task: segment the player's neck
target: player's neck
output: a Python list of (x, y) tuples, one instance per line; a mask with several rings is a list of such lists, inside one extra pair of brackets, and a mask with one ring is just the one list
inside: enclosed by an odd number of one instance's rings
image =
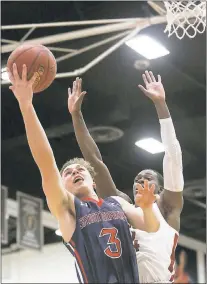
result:
[(76, 189), (76, 192), (74, 194), (76, 197), (80, 199), (80, 200), (90, 198), (88, 199), (93, 199), (97, 201), (99, 201), (99, 199), (95, 191), (94, 190), (93, 186), (89, 187), (91, 186), (84, 185)]
[(83, 194), (80, 196), (81, 195), (77, 196), (77, 197), (82, 200), (87, 199), (92, 199), (98, 201), (99, 201), (99, 198), (95, 192), (94, 193), (92, 192), (88, 192), (84, 194)]
[(87, 197), (86, 195), (86, 198), (90, 198), (95, 200), (98, 201), (99, 201), (99, 200), (98, 196), (94, 193), (90, 193)]

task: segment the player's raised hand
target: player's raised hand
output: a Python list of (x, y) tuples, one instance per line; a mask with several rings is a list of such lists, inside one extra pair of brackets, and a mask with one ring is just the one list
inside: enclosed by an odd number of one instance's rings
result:
[(138, 193), (136, 195), (135, 200), (135, 204), (143, 209), (145, 209), (151, 207), (154, 202), (156, 201), (157, 197), (158, 196), (154, 194), (155, 186), (154, 184), (149, 187), (149, 184), (147, 180), (145, 180), (144, 182), (144, 186), (143, 188), (141, 184), (137, 184), (137, 189)]
[(145, 74), (142, 75), (143, 80), (145, 84), (145, 87), (141, 85), (138, 85), (138, 86), (143, 93), (148, 97), (155, 103), (163, 101), (165, 101), (165, 91), (163, 85), (161, 81), (161, 77), (159, 74), (157, 82), (152, 72), (145, 71)]
[(8, 88), (14, 93), (14, 95), (20, 104), (27, 104), (32, 103), (33, 95), (33, 84), (35, 83), (36, 75), (35, 73), (32, 78), (29, 80), (27, 80), (27, 69), (26, 65), (23, 65), (23, 67), (21, 77), (19, 76), (16, 64), (14, 62), (13, 67), (12, 73), (11, 70), (7, 70), (9, 77), (10, 80), (12, 84), (13, 85)]
[(73, 86), (72, 91), (71, 93), (71, 88), (68, 89), (68, 108), (70, 113), (72, 114), (76, 112), (79, 112), (81, 109), (82, 102), (84, 97), (86, 93), (85, 91), (82, 91), (82, 79), (78, 78), (75, 78), (77, 79), (73, 82)]

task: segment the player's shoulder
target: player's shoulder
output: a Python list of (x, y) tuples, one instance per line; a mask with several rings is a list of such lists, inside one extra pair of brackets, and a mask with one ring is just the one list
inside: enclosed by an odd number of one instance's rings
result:
[(134, 206), (121, 197), (119, 196), (112, 196), (109, 198), (107, 198), (106, 202), (108, 202), (114, 205), (116, 205), (124, 211), (132, 210), (132, 209), (134, 210), (135, 209)]
[(122, 203), (123, 205), (124, 199), (122, 197), (118, 196), (111, 196), (103, 200), (106, 200), (106, 202), (114, 202), (121, 205)]
[(117, 205), (121, 206), (122, 204), (121, 203), (121, 199), (123, 199), (117, 196), (111, 196), (106, 198), (105, 197), (104, 202), (108, 203), (106, 204)]
[(122, 208), (134, 208), (134, 206), (135, 205), (131, 204), (123, 198), (119, 196), (113, 196), (110, 198), (114, 198), (112, 199), (116, 200), (117, 204), (118, 202)]
[(81, 211), (79, 210), (84, 211), (90, 207), (88, 203), (89, 203), (89, 201), (83, 200), (80, 199), (75, 196), (74, 197), (74, 201), (76, 212), (79, 211), (77, 212)]

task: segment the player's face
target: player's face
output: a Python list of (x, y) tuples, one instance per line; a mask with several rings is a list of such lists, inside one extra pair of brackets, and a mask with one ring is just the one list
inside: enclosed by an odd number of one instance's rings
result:
[(64, 187), (70, 192), (77, 196), (81, 195), (82, 193), (86, 191), (93, 190), (94, 186), (94, 183), (90, 173), (89, 172), (85, 167), (78, 164), (72, 164), (65, 168), (62, 174), (62, 179)]
[(144, 183), (144, 180), (148, 180), (150, 187), (153, 183), (155, 186), (155, 194), (157, 194), (159, 190), (159, 184), (156, 172), (155, 172), (151, 170), (142, 170), (135, 178), (133, 188), (133, 193), (134, 197), (136, 196), (137, 192), (137, 184), (141, 184), (143, 187)]

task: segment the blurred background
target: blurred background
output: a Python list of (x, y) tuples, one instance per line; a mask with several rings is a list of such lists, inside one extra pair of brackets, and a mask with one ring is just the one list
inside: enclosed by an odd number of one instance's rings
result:
[[(71, 257), (61, 243), (61, 237), (57, 235), (58, 224), (49, 213), (41, 186), (40, 174), (33, 160), (28, 147), (23, 123), (17, 102), (9, 89), (5, 68), (8, 56), (18, 42), (39, 38), (44, 41), (50, 34), (56, 40), (46, 45), (54, 54), (58, 62), (58, 74), (73, 72), (70, 76), (59, 75), (50, 87), (42, 93), (34, 96), (34, 105), (41, 122), (47, 133), (59, 167), (68, 159), (81, 156), (74, 134), (72, 123), (67, 107), (67, 90), (75, 78), (74, 70), (84, 67), (127, 35), (131, 28), (126, 27), (116, 31), (113, 26), (107, 32), (77, 39), (60, 41), (59, 34), (79, 31), (104, 26), (98, 22), (87, 25), (86, 21), (108, 19), (103, 25), (115, 25), (111, 20), (133, 18), (145, 18), (159, 15), (146, 1), (125, 2), (56, 1), (52, 2), (1, 1), (2, 28), (1, 33), (2, 40), (1, 67), (2, 151), (1, 191), (2, 201), (2, 260), (3, 267), (2, 282), (37, 282), (76, 283), (76, 276)], [(104, 160), (118, 188), (132, 197), (132, 188), (134, 176), (144, 168), (153, 168), (162, 174), (163, 152), (156, 152), (156, 148), (143, 149), (134, 143), (143, 139), (151, 138), (161, 141), (158, 118), (154, 106), (141, 92), (136, 86), (142, 82), (142, 73), (146, 70), (152, 70), (155, 75), (160, 74), (165, 88), (167, 101), (174, 123), (178, 139), (182, 147), (185, 185), (184, 194), (185, 203), (181, 218), (181, 235), (176, 253), (177, 269), (177, 283), (205, 283), (206, 219), (206, 51), (206, 33), (199, 34), (193, 39), (185, 37), (181, 40), (175, 36), (169, 37), (164, 31), (166, 23), (150, 26), (141, 30), (139, 35), (160, 43), (163, 53), (150, 42), (137, 51), (136, 45), (126, 42), (82, 75), (83, 81), (83, 88), (88, 94), (84, 100), (83, 113), (91, 133), (98, 144)], [(68, 22), (69, 21), (84, 21), (84, 25), (50, 27), (42, 23)], [(82, 52), (84, 47), (90, 47), (87, 52)], [(164, 3), (155, 1), (162, 8)], [(70, 53), (70, 58), (62, 58)], [(138, 47), (145, 43), (139, 41)], [(33, 266), (37, 267), (35, 275)], [(91, 47), (97, 45), (96, 49)]]

